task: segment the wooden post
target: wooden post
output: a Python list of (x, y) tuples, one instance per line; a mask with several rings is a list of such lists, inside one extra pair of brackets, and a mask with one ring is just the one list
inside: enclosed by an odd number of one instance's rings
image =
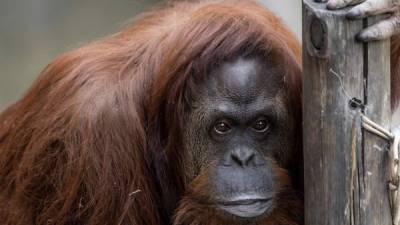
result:
[(390, 62), (389, 41), (378, 42), (363, 44), (355, 41), (355, 35), (375, 19), (350, 21), (345, 18), (346, 10), (332, 11), (326, 10), (326, 4), (319, 0), (303, 0), (303, 67), (304, 81), (303, 85), (304, 101), (303, 105), (304, 129), (305, 225), (393, 225), (388, 197), (388, 142), (362, 129), (360, 117), (362, 113), (383, 127), (390, 128)]

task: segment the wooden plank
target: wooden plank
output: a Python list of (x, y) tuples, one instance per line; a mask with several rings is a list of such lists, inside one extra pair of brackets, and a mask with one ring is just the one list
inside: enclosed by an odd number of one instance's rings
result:
[[(389, 177), (387, 175), (388, 155), (387, 152), (390, 146), (388, 142), (366, 131), (363, 132), (364, 138), (363, 149), (360, 159), (359, 167), (363, 168), (360, 172), (359, 176), (363, 178), (364, 191), (363, 196), (363, 200), (364, 204), (361, 205), (361, 212), (360, 218), (364, 219), (361, 224), (375, 225), (378, 224), (392, 224), (387, 191), (387, 185)], [(391, 109), (390, 104), (390, 41), (383, 42), (374, 42), (364, 46), (365, 67), (364, 71), (365, 81), (365, 95), (364, 99), (366, 106), (364, 114), (373, 121), (388, 129), (390, 128)], [(370, 19), (365, 25), (370, 25), (377, 21), (377, 19)]]
[(303, 0), (303, 72), (304, 76), (303, 91), (304, 138), (305, 188), (305, 225), (391, 225), (391, 219), (387, 188), (388, 179), (386, 170), (387, 150), (388, 142), (362, 130), (360, 115), (364, 114), (379, 124), (389, 128), (390, 124), (389, 42), (380, 42), (365, 44), (355, 42), (354, 37), (362, 28), (368, 25), (367, 21), (350, 21), (345, 18), (346, 9), (337, 11), (327, 11), (324, 3), (317, 3), (312, 0)]

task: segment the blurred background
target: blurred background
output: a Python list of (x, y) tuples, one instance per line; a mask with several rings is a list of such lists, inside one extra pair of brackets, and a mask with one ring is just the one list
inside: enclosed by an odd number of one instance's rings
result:
[[(132, 17), (159, 2), (158, 0), (27, 0), (0, 0), (0, 112), (21, 97), (41, 71), (50, 61), (60, 54), (110, 34), (127, 24)], [(292, 28), (300, 39), (301, 33), (301, 0), (258, 0), (275, 12)]]

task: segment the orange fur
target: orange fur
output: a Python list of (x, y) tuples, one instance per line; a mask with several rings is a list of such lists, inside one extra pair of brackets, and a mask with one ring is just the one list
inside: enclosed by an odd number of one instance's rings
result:
[(392, 110), (395, 110), (398, 106), (399, 101), (400, 97), (400, 36), (395, 36), (391, 38), (391, 100)]
[[(131, 26), (109, 37), (60, 56), (47, 66), (25, 96), (0, 115), (0, 223), (7, 225), (65, 225), (70, 224), (101, 225), (155, 225), (170, 224), (173, 213), (186, 190), (183, 180), (181, 130), (186, 98), (193, 90), (191, 83), (205, 75), (208, 68), (236, 54), (249, 54), (255, 51), (262, 52), (267, 59), (279, 59), (286, 79), (288, 105), (296, 123), (298, 147), (293, 153), (293, 168), (301, 168), (301, 58), (300, 45), (294, 36), (275, 15), (252, 1), (246, 0), (207, 0), (191, 2), (171, 3), (139, 16)], [(290, 192), (282, 195), (276, 210), (263, 224), (288, 225), (296, 224), (292, 217), (301, 214), (301, 199), (294, 197)], [(189, 217), (192, 209), (198, 207), (183, 199), (177, 214), (177, 221), (182, 221)], [(218, 223), (213, 211), (200, 212), (211, 221), (204, 224)]]

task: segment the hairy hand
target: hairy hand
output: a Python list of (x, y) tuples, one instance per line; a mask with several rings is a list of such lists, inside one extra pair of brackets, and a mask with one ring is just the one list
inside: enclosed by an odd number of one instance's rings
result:
[(349, 6), (355, 6), (349, 10), (346, 16), (351, 19), (359, 19), (374, 15), (379, 15), (386, 14), (391, 15), (383, 20), (363, 30), (357, 37), (360, 41), (369, 41), (380, 40), (388, 38), (396, 34), (400, 33), (400, 0), (328, 0), (327, 4), (327, 8), (332, 10), (337, 9), (343, 8)]

